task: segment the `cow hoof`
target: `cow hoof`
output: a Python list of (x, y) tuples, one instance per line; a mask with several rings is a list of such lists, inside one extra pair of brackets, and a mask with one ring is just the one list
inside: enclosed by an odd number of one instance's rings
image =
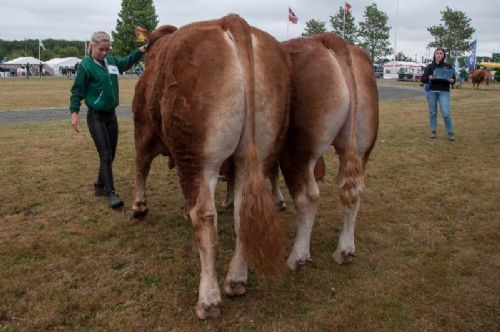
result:
[(276, 203), (277, 207), (278, 207), (279, 211), (285, 211), (287, 207), (286, 208), (286, 203), (284, 201), (280, 201)]
[(231, 297), (235, 297), (244, 295), (246, 292), (246, 285), (247, 285), (246, 281), (225, 281), (224, 284), (224, 291), (227, 296)]
[(196, 307), (196, 313), (199, 319), (204, 320), (205, 320), (209, 318), (215, 318), (220, 316), (220, 300), (213, 303), (207, 304), (198, 302), (197, 306)]
[(141, 219), (145, 218), (148, 213), (148, 209), (146, 209), (142, 211), (137, 211), (137, 210), (133, 212), (133, 218), (136, 219)]
[(333, 256), (334, 261), (340, 265), (347, 264), (351, 263), (354, 257), (356, 257), (354, 250), (342, 250), (340, 251), (335, 251), (332, 256)]
[(132, 204), (133, 216), (133, 217), (137, 219), (141, 219), (145, 217), (148, 213), (148, 209), (145, 200), (137, 200)]
[(287, 260), (287, 266), (288, 266), (290, 270), (295, 272), (299, 271), (304, 267), (310, 262), (312, 262), (312, 259), (310, 258), (302, 258), (300, 259), (291, 259)]

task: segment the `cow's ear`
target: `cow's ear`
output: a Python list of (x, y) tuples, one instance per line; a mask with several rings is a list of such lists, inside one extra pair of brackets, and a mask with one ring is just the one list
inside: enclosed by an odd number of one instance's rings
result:
[(174, 33), (177, 29), (177, 27), (170, 25), (164, 25), (159, 27), (153, 32), (161, 36)]
[(135, 29), (135, 34), (137, 42), (139, 42), (144, 43), (149, 41), (149, 32), (140, 26), (136, 26)]

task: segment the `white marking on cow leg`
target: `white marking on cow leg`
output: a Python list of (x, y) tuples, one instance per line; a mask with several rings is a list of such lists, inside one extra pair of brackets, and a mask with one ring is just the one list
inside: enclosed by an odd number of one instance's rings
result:
[(274, 199), (276, 205), (280, 211), (284, 211), (286, 208), (286, 206), (283, 195), (280, 189), (279, 184), (279, 171), (277, 167), (276, 170), (273, 170), (270, 175), (269, 178), (271, 185), (272, 191), (272, 195)]
[(196, 306), (196, 313), (200, 319), (206, 319), (210, 317), (216, 317), (220, 315), (220, 306), (221, 300), (215, 267), (215, 259), (217, 252), (218, 243), (217, 232), (217, 218), (213, 194), (216, 181), (216, 177), (214, 181), (209, 181), (210, 185), (208, 186), (203, 182), (200, 187), (196, 205), (189, 212), (198, 245), (201, 265), (201, 272), (199, 290), (199, 300)]
[(339, 241), (336, 249), (333, 255), (333, 259), (339, 264), (350, 263), (355, 255), (355, 242), (354, 237), (356, 216), (360, 205), (360, 196), (358, 198), (351, 208), (343, 208), (343, 223), (344, 223), (342, 231), (339, 237)]
[(246, 291), (246, 287), (248, 276), (248, 267), (244, 255), (244, 249), (239, 236), (240, 222), (240, 213), (242, 197), (242, 174), (235, 175), (235, 183), (234, 216), (234, 228), (236, 236), (236, 241), (235, 250), (229, 266), (223, 288), (226, 295), (231, 296), (242, 296)]
[(294, 203), (298, 215), (297, 226), (297, 233), (293, 248), (287, 262), (288, 267), (293, 271), (298, 269), (311, 260), (310, 255), (310, 238), (317, 211), (319, 200), (319, 190), (315, 180), (313, 171), (315, 162), (313, 162), (309, 167), (306, 181), (302, 189), (295, 195)]

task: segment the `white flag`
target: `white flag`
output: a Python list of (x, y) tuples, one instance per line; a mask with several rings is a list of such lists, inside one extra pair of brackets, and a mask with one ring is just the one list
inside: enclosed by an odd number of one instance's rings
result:
[(41, 47), (45, 52), (46, 49), (42, 41), (40, 39), (39, 42), (39, 47)]

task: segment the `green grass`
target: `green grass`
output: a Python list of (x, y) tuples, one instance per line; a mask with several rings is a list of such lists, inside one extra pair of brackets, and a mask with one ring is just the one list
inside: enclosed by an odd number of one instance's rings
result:
[[(199, 275), (199, 257), (189, 222), (183, 218), (183, 200), (174, 170), (169, 172), (165, 158), (158, 158), (153, 164), (147, 187), (150, 215), (141, 222), (132, 221), (130, 208), (134, 171), (133, 125), (130, 118), (120, 118), (120, 135), (115, 170), (116, 186), (126, 205), (122, 211), (110, 211), (104, 199), (93, 196), (92, 186), (97, 168), (97, 154), (84, 123), (80, 134), (74, 134), (67, 121), (0, 126), (0, 331), (47, 330), (183, 330), (216, 331), (220, 330), (293, 331), (498, 331), (500, 327), (500, 159), (500, 86), (490, 85), (490, 89), (475, 91), (468, 86), (452, 92), (452, 109), (457, 141), (447, 142), (440, 117), (438, 139), (429, 140), (426, 104), (424, 98), (381, 103), (379, 139), (368, 164), (365, 190), (356, 226), (356, 246), (358, 255), (351, 265), (337, 266), (331, 258), (341, 226), (335, 178), (338, 163), (332, 151), (327, 154), (327, 176), (320, 185), (321, 201), (311, 245), (312, 263), (298, 273), (288, 273), (276, 281), (263, 281), (251, 273), (247, 295), (236, 299), (223, 298), (222, 316), (203, 323), (195, 317)], [(222, 283), (234, 246), (231, 211), (219, 209), (219, 250), (217, 268)], [(289, 208), (284, 214), (289, 249), (295, 236), (293, 203), (283, 186)], [(217, 193), (217, 204), (222, 202), (224, 185), (220, 182)]]
[[(68, 108), (69, 104), (70, 92), (74, 79), (63, 77), (33, 77), (29, 79), (17, 77), (15, 78), (0, 78), (0, 111), (11, 110), (22, 110), (48, 108)], [(120, 89), (120, 105), (131, 105), (135, 84), (139, 78), (135, 76), (122, 76), (119, 81)]]

